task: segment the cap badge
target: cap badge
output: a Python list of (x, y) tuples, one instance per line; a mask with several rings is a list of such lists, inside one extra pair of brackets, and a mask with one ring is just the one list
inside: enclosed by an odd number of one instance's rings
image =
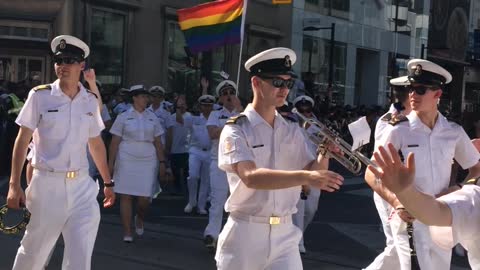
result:
[(284, 59), (285, 59), (284, 65), (286, 66), (284, 67), (291, 68), (292, 65), (291, 62), (289, 55), (286, 55)]
[(65, 39), (61, 39), (63, 40), (60, 40), (59, 46), (60, 50), (61, 48), (62, 50), (66, 48), (66, 43)]
[(414, 73), (415, 76), (420, 76), (422, 73), (422, 67), (421, 65), (417, 65)]

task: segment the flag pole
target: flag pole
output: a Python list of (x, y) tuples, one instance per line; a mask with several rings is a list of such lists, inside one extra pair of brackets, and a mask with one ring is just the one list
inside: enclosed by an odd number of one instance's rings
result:
[(241, 32), (240, 51), (239, 56), (237, 72), (237, 82), (236, 80), (237, 87), (239, 86), (241, 69), (241, 64), (243, 49), (244, 37), (245, 23), (247, 12), (247, 8), (248, 0), (244, 0), (243, 10), (242, 13)]

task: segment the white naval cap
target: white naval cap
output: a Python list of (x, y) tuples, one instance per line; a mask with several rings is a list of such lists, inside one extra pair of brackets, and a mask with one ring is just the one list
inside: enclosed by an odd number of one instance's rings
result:
[(295, 52), (288, 48), (278, 47), (266, 50), (255, 55), (248, 59), (245, 65), (246, 70), (253, 75), (290, 75), (296, 78), (296, 76), (292, 69), (293, 64), (295, 64), (297, 58)]
[(130, 87), (129, 92), (130, 95), (149, 94), (149, 92), (145, 89), (144, 85), (139, 84), (141, 85), (139, 85), (134, 85)]
[(157, 86), (153, 86), (149, 89), (149, 93), (153, 95), (165, 95), (166, 92), (165, 91), (163, 87), (159, 86), (155, 85)]
[(212, 105), (215, 103), (215, 97), (211, 95), (202, 95), (202, 96), (198, 98), (198, 102), (201, 104)]
[(410, 85), (410, 82), (408, 76), (399, 76), (401, 77), (397, 77), (390, 80), (390, 84), (394, 86), (405, 86)]
[(87, 58), (90, 54), (90, 50), (87, 44), (81, 40), (76, 37), (68, 35), (61, 35), (54, 38), (51, 43), (51, 49), (55, 56), (66, 56), (75, 57), (83, 59)]
[(408, 62), (407, 66), (409, 74), (408, 78), (411, 83), (416, 83), (428, 85), (437, 85), (441, 86), (450, 83), (452, 80), (452, 75), (445, 69), (437, 64), (427, 60), (421, 59), (413, 59)]
[(308, 102), (312, 105), (310, 106), (314, 106), (314, 101), (311, 97), (305, 95), (299, 96), (293, 100), (293, 106), (297, 107), (297, 103), (300, 106), (306, 104), (304, 103)]
[(238, 88), (235, 82), (234, 82), (230, 80), (225, 80), (221, 82), (220, 82), (216, 88), (216, 95), (219, 96), (220, 96), (220, 91), (224, 88), (229, 87), (233, 87), (238, 94)]

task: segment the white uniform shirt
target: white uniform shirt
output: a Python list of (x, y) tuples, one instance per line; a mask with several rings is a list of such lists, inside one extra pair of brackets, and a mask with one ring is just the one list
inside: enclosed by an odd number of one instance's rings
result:
[(441, 192), (449, 186), (451, 171), (451, 166), (454, 158), (465, 170), (472, 167), (479, 161), (480, 155), (461, 126), (455, 123), (448, 121), (443, 115), (439, 114), (433, 130), (430, 130), (427, 126), (423, 124), (413, 110), (407, 117), (409, 120), (398, 124), (394, 126), (388, 125), (380, 139), (376, 141), (375, 149), (377, 150), (380, 145), (386, 147), (389, 142), (393, 144), (396, 149), (400, 149), (405, 159), (410, 151), (415, 154), (415, 165), (417, 169), (415, 176), (415, 185), (420, 191), (433, 196)]
[(163, 126), (166, 129), (172, 125), (173, 125), (173, 122), (171, 122), (171, 113), (165, 109), (164, 100), (164, 102), (160, 103), (160, 106), (156, 109), (155, 110), (152, 106), (152, 104), (148, 109), (155, 113), (156, 116), (161, 119)]
[[(211, 112), (207, 121), (206, 126), (212, 126), (222, 128), (224, 127), (226, 122), (229, 118), (238, 114), (240, 113), (233, 110), (231, 112), (224, 107), (220, 110), (216, 110)], [(214, 139), (213, 141), (212, 139), (211, 152), (211, 156), (212, 160), (217, 160), (218, 158), (218, 147), (219, 141), (218, 139)]]
[(101, 112), (101, 117), (103, 121), (103, 122), (107, 122), (107, 121), (111, 120), (111, 118), (107, 107), (106, 104), (103, 104)]
[(86, 152), (88, 139), (94, 137), (99, 136), (104, 127), (101, 117), (97, 99), (93, 94), (88, 93), (85, 87), (79, 82), (80, 90), (73, 100), (65, 94), (64, 94), (59, 85), (60, 81), (56, 80), (51, 86), (51, 90), (30, 91), (29, 95), (21, 111), (16, 120), (17, 124), (28, 128), (34, 131), (33, 138), (35, 153), (33, 157), (32, 164), (36, 168), (63, 172), (82, 169), (88, 169), (88, 163)]
[(226, 212), (239, 212), (247, 215), (268, 217), (273, 215), (278, 216), (285, 216), (295, 213), (301, 190), (301, 186), (275, 190), (259, 190), (248, 188), (232, 169), (232, 165), (242, 161), (253, 161), (258, 168), (265, 168), (283, 170), (300, 170), (307, 166), (315, 158), (310, 151), (305, 137), (298, 123), (285, 120), (281, 115), (276, 112), (273, 129), (254, 109), (249, 104), (243, 113), (247, 117), (238, 120), (236, 124), (225, 125), (220, 138), (218, 166), (227, 173), (230, 195), (225, 206)]
[[(170, 152), (171, 154), (175, 154), (188, 153), (189, 129), (186, 127), (177, 122), (176, 121), (176, 113), (170, 116), (170, 118), (169, 122), (172, 123), (168, 128), (172, 127), (172, 143)], [(192, 115), (188, 112), (185, 112), (183, 115), (184, 118), (188, 118)]]
[(211, 145), (211, 141), (209, 137), (207, 127), (206, 129), (207, 118), (203, 114), (198, 116), (190, 116), (184, 117), (184, 126), (190, 130), (190, 152), (196, 148), (205, 151), (210, 150)]
[(447, 249), (451, 249), (456, 243), (461, 243), (468, 251), (469, 262), (472, 269), (476, 270), (480, 269), (480, 235), (478, 231), (480, 227), (480, 187), (476, 185), (465, 185), (462, 189), (441, 197), (438, 199), (446, 203), (450, 208), (452, 212), (452, 227), (441, 227), (431, 226), (430, 230), (432, 238), (437, 244)]
[(388, 112), (383, 115), (377, 120), (375, 128), (374, 135), (375, 141), (380, 140), (382, 134), (386, 127), (389, 125), (388, 121), (382, 120), (386, 115), (390, 113), (392, 114), (396, 112), (397, 111), (394, 106), (394, 104), (391, 104), (389, 109)]
[(142, 113), (138, 112), (132, 107), (127, 111), (121, 114), (117, 117), (110, 130), (110, 133), (122, 137), (122, 141), (137, 142), (153, 142), (155, 137), (161, 136), (164, 132), (164, 131), (160, 124), (159, 120), (154, 113), (149, 110), (146, 110)]

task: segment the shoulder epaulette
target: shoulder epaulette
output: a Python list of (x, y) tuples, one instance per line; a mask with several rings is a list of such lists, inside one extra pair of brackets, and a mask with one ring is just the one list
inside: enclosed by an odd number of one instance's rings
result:
[(390, 121), (392, 118), (392, 113), (388, 113), (384, 115), (381, 119), (383, 121)]
[(246, 118), (246, 116), (242, 114), (239, 114), (239, 115), (231, 117), (226, 121), (226, 124), (236, 124), (239, 119)]
[(98, 99), (98, 95), (92, 91), (87, 89), (87, 92), (93, 95)]
[(291, 122), (295, 122), (295, 123), (299, 121), (292, 115), (286, 115), (282, 117), (284, 118), (284, 119)]
[(50, 84), (43, 84), (45, 85), (40, 85), (35, 87), (34, 89), (33, 87), (33, 91), (38, 92), (36, 91), (47, 90), (51, 90), (52, 88)]
[(478, 178), (472, 178), (467, 180), (462, 184), (464, 185), (473, 184), (471, 185), (476, 185), (480, 179), (480, 177), (476, 177)]
[(403, 122), (408, 121), (408, 118), (402, 114), (399, 114), (394, 116), (387, 122), (391, 125), (394, 126), (398, 124), (399, 123)]

